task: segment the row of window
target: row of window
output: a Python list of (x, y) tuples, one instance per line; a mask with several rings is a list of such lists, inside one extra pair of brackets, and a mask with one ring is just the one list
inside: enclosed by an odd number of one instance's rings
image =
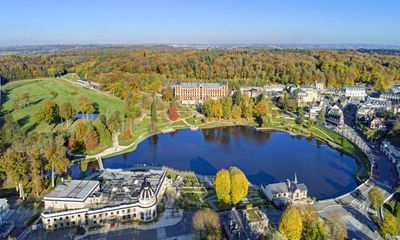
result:
[[(60, 227), (60, 228), (64, 227), (64, 223), (60, 222), (62, 223), (56, 223), (52, 225), (54, 226), (49, 226), (51, 229), (51, 227), (56, 228)], [(65, 222), (65, 226), (76, 225), (76, 221), (72, 221), (71, 223), (69, 222)], [(100, 224), (105, 222), (105, 220), (101, 219), (99, 219), (97, 223), (97, 220), (95, 220), (94, 219), (93, 224), (101, 223)], [(131, 215), (125, 215), (124, 214), (123, 219), (127, 219), (131, 218)], [(141, 219), (144, 220), (145, 220), (145, 217), (143, 213), (141, 213)], [(136, 218), (136, 213), (134, 213), (132, 217), (132, 218)], [(85, 222), (87, 224), (89, 223), (88, 219), (86, 219)], [(155, 215), (155, 210), (153, 213), (153, 218)], [(100, 213), (99, 217), (103, 216)], [(82, 222), (78, 221), (78, 225), (79, 224)], [(50, 222), (50, 219), (48, 219), (48, 222)]]

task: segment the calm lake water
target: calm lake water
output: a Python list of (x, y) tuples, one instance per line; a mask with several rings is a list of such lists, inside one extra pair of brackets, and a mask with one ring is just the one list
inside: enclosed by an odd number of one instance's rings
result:
[[(246, 127), (225, 127), (195, 131), (187, 130), (181, 130), (172, 133), (156, 135), (147, 139), (138, 145), (137, 149), (129, 153), (104, 159), (104, 168), (127, 168), (137, 164), (154, 164), (163, 165), (182, 170), (190, 170), (203, 175), (214, 175), (220, 169), (236, 166), (244, 172), (251, 183), (258, 185), (265, 183), (284, 181), (289, 178), (293, 179), (296, 172), (299, 182), (305, 183), (308, 187), (310, 196), (314, 196), (318, 199), (324, 199), (334, 197), (350, 191), (357, 186), (354, 176), (357, 167), (354, 159), (312, 138), (293, 136), (286, 133), (274, 131), (262, 132)], [(73, 178), (77, 178), (81, 171), (79, 166), (73, 166), (72, 171)], [(88, 173), (97, 168), (97, 163), (93, 163), (88, 166)]]

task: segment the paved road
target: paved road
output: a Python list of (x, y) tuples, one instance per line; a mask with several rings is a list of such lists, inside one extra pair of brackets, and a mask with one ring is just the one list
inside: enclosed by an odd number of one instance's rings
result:
[(192, 222), (193, 212), (184, 212), (182, 221), (177, 224), (173, 226), (156, 229), (150, 230), (146, 230), (128, 229), (115, 231), (111, 232), (92, 235), (83, 239), (88, 240), (98, 240), (96, 239), (111, 240), (134, 239), (147, 240), (162, 239), (176, 237), (183, 235), (187, 235), (192, 234)]
[[(371, 149), (369, 157), (374, 166), (371, 173), (372, 187), (365, 187), (361, 193), (354, 193), (342, 199), (343, 204), (330, 203), (329, 206), (325, 206), (319, 212), (322, 218), (328, 219), (331, 218), (336, 219), (340, 218), (348, 227), (348, 235), (349, 239), (382, 239), (378, 232), (378, 227), (371, 218), (368, 211), (371, 211), (367, 195), (369, 190), (374, 186), (377, 186), (381, 188), (386, 192), (386, 196), (395, 191), (397, 184), (397, 176), (395, 166), (379, 149), (379, 143), (375, 144), (368, 141), (360, 132), (355, 130), (352, 128), (347, 128), (347, 131), (350, 131), (352, 135), (355, 135), (361, 138)], [(354, 127), (354, 118), (355, 108), (351, 106), (344, 112), (346, 125)]]

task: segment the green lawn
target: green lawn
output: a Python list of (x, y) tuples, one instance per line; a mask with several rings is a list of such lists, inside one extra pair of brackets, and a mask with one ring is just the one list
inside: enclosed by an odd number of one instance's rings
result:
[[(53, 91), (57, 93), (57, 95), (53, 100), (55, 103), (60, 104), (64, 102), (69, 102), (73, 104), (76, 109), (78, 104), (77, 99), (80, 95), (84, 95), (90, 98), (94, 102), (98, 104), (98, 111), (107, 115), (109, 114), (114, 110), (124, 111), (125, 105), (122, 100), (102, 94), (75, 84), (67, 80), (61, 79), (36, 79), (34, 80), (24, 80), (7, 83), (4, 87), (4, 89), (7, 93), (7, 99), (4, 103), (4, 110), (7, 112), (12, 112), (14, 119), (19, 121), (24, 130), (30, 129), (41, 130), (45, 129), (45, 123), (35, 127), (35, 123), (34, 114), (46, 100), (51, 99), (50, 92)], [(29, 93), (30, 99), (30, 104), (22, 109), (14, 109), (12, 101), (25, 92)]]

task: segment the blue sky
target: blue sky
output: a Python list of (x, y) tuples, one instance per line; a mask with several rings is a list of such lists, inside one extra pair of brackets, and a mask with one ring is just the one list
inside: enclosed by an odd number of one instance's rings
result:
[(37, 0), (33, 1), (11, 0), (0, 0), (0, 45), (68, 44), (73, 43), (85, 44), (92, 43), (138, 44), (145, 43), (175, 43), (179, 44), (192, 43), (234, 43), (289, 44), (293, 43), (306, 44), (319, 43), (323, 44), (348, 43), (400, 44), (400, 0), (274, 0), (255, 1), (215, 0), (166, 0), (162, 1), (94, 0)]

